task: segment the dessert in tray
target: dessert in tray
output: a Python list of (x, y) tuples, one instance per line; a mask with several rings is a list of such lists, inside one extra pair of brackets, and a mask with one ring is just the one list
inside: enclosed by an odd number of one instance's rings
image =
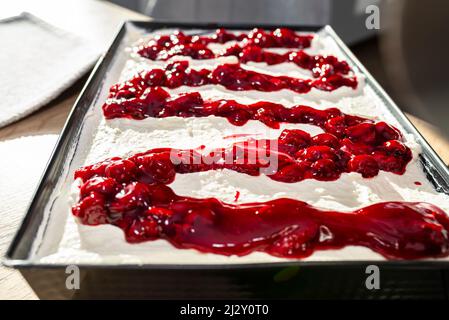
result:
[(449, 197), (437, 192), (426, 177), (419, 159), (420, 148), (412, 135), (405, 133), (358, 71), (345, 61), (343, 54), (331, 38), (325, 34), (300, 33), (285, 29), (234, 32), (221, 29), (211, 33), (201, 33), (164, 30), (148, 35), (127, 51), (129, 57), (118, 81), (110, 89), (101, 109), (102, 117), (83, 165), (75, 171), (67, 209), (71, 211), (60, 244), (53, 254), (42, 258), (49, 262), (74, 255), (81, 261), (109, 261), (151, 263), (237, 263), (279, 261), (290, 259), (322, 260), (443, 259), (449, 255)]

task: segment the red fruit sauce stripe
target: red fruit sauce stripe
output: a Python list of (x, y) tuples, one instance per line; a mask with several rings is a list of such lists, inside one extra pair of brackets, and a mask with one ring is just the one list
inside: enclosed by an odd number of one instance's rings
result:
[(303, 69), (311, 70), (313, 77), (328, 77), (335, 74), (349, 74), (350, 68), (347, 62), (338, 60), (335, 56), (329, 55), (310, 55), (303, 51), (289, 51), (282, 54), (266, 51), (260, 47), (255, 45), (235, 45), (220, 53), (215, 53), (206, 47), (208, 45), (196, 44), (180, 44), (170, 48), (161, 48), (157, 45), (142, 47), (137, 53), (144, 57), (153, 60), (164, 61), (176, 56), (187, 56), (197, 60), (218, 58), (225, 56), (236, 56), (241, 63), (254, 62), (263, 62), (269, 65), (275, 65), (287, 62), (293, 63)]
[(310, 47), (312, 40), (314, 36), (310, 34), (298, 34), (291, 29), (283, 28), (279, 28), (273, 31), (269, 31), (257, 28), (247, 33), (243, 33), (237, 34), (229, 32), (224, 29), (217, 29), (213, 35), (187, 35), (183, 32), (179, 31), (166, 35), (160, 35), (153, 38), (138, 48), (150, 58), (155, 54), (162, 50), (172, 48), (176, 46), (193, 44), (206, 46), (207, 44), (214, 43), (224, 44), (230, 41), (236, 41), (241, 42), (245, 45), (256, 45), (262, 48), (270, 48), (274, 47), (283, 48), (292, 48), (301, 49)]
[[(204, 101), (199, 93), (195, 92), (172, 97), (159, 86), (145, 91), (143, 95), (134, 99), (118, 101), (111, 99), (103, 106), (104, 115), (107, 119), (120, 118), (142, 119), (148, 117), (155, 117), (160, 118), (172, 116), (185, 117), (206, 117), (211, 115), (225, 117), (234, 125), (243, 125), (249, 120), (257, 120), (273, 128), (278, 128), (281, 122), (313, 124), (322, 128), (326, 132), (313, 137), (300, 130), (285, 130), (278, 140), (279, 150), (292, 156), (307, 147), (328, 147), (333, 148), (332, 153), (343, 152), (346, 158), (358, 155), (366, 155), (365, 162), (375, 163), (370, 158), (374, 158), (380, 169), (402, 174), (411, 158), (411, 151), (399, 141), (403, 138), (398, 130), (384, 122), (375, 123), (371, 120), (364, 118), (345, 114), (336, 108), (321, 110), (302, 105), (287, 108), (279, 104), (267, 102), (260, 102), (249, 105), (240, 104), (233, 100)], [(348, 171), (346, 165), (340, 172)], [(340, 155), (335, 154), (333, 159), (337, 159)], [(370, 175), (364, 172), (365, 177)]]
[(207, 253), (242, 256), (257, 251), (284, 258), (304, 258), (319, 250), (338, 249), (351, 245), (367, 247), (389, 259), (412, 259), (442, 257), (449, 255), (449, 218), (442, 210), (432, 204), (405, 202), (387, 202), (375, 204), (350, 212), (327, 211), (318, 209), (301, 201), (283, 198), (261, 203), (228, 204), (213, 198), (200, 199), (178, 196), (168, 186), (158, 183), (146, 183), (137, 181), (122, 183), (112, 178), (98, 175), (85, 181), (80, 190), (80, 201), (72, 207), (72, 212), (82, 223), (87, 225), (110, 224), (122, 229), (128, 242), (135, 243), (160, 239), (166, 239), (176, 247), (186, 249), (192, 248)]
[[(108, 119), (121, 118), (128, 118), (138, 120), (144, 119), (149, 117), (162, 118), (175, 116), (180, 117), (203, 117), (214, 116), (227, 118), (230, 123), (237, 126), (242, 126), (250, 120), (257, 120), (272, 128), (279, 128), (281, 123), (293, 123), (310, 124), (318, 126), (324, 130), (339, 137), (344, 137), (348, 128), (361, 123), (372, 123), (371, 119), (345, 114), (337, 108), (330, 108), (322, 110), (303, 105), (299, 105), (288, 108), (280, 104), (263, 101), (251, 104), (241, 104), (234, 100), (225, 99), (215, 100), (204, 100), (199, 92), (192, 92), (171, 96), (167, 91), (160, 87), (149, 87), (140, 95), (135, 94), (134, 98), (108, 99), (102, 107), (104, 116)], [(399, 131), (384, 122), (379, 122), (376, 130), (382, 131), (382, 134), (389, 135), (389, 140), (398, 139)], [(367, 138), (372, 137), (370, 126), (367, 133)]]
[(187, 86), (196, 87), (210, 84), (215, 85), (221, 85), (230, 90), (236, 91), (253, 90), (268, 92), (276, 91), (287, 89), (302, 94), (307, 93), (313, 88), (323, 91), (332, 91), (344, 86), (356, 89), (357, 85), (357, 81), (356, 77), (344, 77), (339, 74), (335, 74), (328, 77), (320, 77), (316, 79), (303, 79), (284, 76), (274, 76), (244, 69), (238, 64), (224, 64), (216, 66), (213, 70), (203, 69), (197, 70), (189, 68), (189, 61), (177, 61), (167, 65), (164, 70), (157, 68), (142, 72), (125, 82), (112, 86), (109, 94), (109, 98), (131, 98), (141, 95), (148, 87), (161, 86), (171, 88), (176, 88), (182, 86)]
[[(252, 139), (234, 143), (231, 147), (211, 149), (205, 152), (205, 146), (195, 149), (185, 149), (159, 148), (140, 153), (126, 159), (115, 158), (76, 170), (75, 177), (85, 180), (93, 176), (106, 174), (119, 180), (130, 181), (137, 178), (141, 181), (149, 182), (168, 183), (173, 181), (176, 173), (182, 174), (187, 173), (227, 169), (254, 176), (258, 176), (262, 173), (274, 180), (285, 182), (296, 182), (306, 179), (314, 179), (324, 181), (337, 180), (343, 172), (357, 172), (366, 178), (376, 176), (380, 170), (392, 172), (396, 174), (404, 174), (407, 164), (412, 158), (411, 150), (403, 144), (397, 140), (385, 140), (380, 134), (374, 144), (355, 143), (348, 138), (340, 140), (333, 135), (328, 133), (319, 134), (313, 137), (304, 131), (296, 129), (285, 129), (276, 140), (262, 139), (258, 140)], [(111, 166), (116, 168), (112, 171), (104, 171)]]

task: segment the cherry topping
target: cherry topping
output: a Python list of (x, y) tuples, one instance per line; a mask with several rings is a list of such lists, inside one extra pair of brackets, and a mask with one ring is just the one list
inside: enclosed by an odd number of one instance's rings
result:
[(393, 140), (397, 140), (401, 138), (401, 135), (398, 130), (386, 123), (382, 121), (375, 124), (375, 127), (377, 135), (382, 141)]
[[(314, 77), (329, 77), (335, 74), (348, 74), (350, 70), (349, 65), (344, 61), (339, 61), (335, 56), (309, 55), (302, 50), (298, 51), (294, 50), (281, 54), (264, 50), (262, 49), (270, 47), (303, 48), (309, 47), (312, 36), (297, 35), (293, 30), (282, 28), (271, 32), (267, 32), (261, 29), (255, 29), (247, 34), (236, 35), (226, 32), (218, 31), (212, 36), (188, 36), (179, 32), (170, 36), (164, 36), (150, 40), (148, 43), (138, 48), (138, 54), (146, 58), (153, 60), (166, 60), (176, 56), (188, 56), (194, 59), (210, 59), (222, 56), (236, 56), (241, 62), (245, 63), (249, 61), (260, 62), (264, 62), (271, 65), (287, 62), (291, 62), (296, 64), (302, 68), (310, 70)], [(225, 43), (232, 40), (238, 40), (236, 44), (229, 47), (223, 52), (215, 53), (210, 50), (207, 45), (214, 42)]]
[(147, 185), (143, 183), (139, 182), (132, 182), (127, 185), (118, 193), (112, 201), (109, 208), (112, 212), (117, 213), (132, 210), (132, 209), (148, 207), (150, 204), (150, 196), (149, 198), (150, 191)]
[(131, 180), (135, 175), (137, 169), (135, 165), (132, 161), (124, 159), (120, 159), (112, 162), (105, 167), (105, 175), (109, 177), (113, 178), (120, 182), (126, 182)]
[[(376, 122), (356, 116), (346, 115), (336, 108), (318, 110), (305, 106), (285, 107), (279, 104), (262, 101), (251, 105), (240, 104), (233, 100), (204, 100), (198, 92), (190, 92), (173, 97), (161, 87), (198, 86), (209, 84), (219, 84), (230, 90), (276, 91), (286, 89), (305, 94), (312, 89), (332, 91), (342, 86), (356, 88), (357, 80), (353, 77), (344, 77), (350, 70), (348, 65), (332, 56), (312, 56), (302, 51), (292, 51), (282, 54), (267, 51), (262, 48), (277, 47), (300, 48), (310, 46), (311, 36), (301, 36), (289, 29), (277, 29), (271, 32), (256, 28), (248, 34), (235, 35), (220, 29), (212, 36), (190, 36), (180, 32), (154, 38), (138, 52), (142, 55), (153, 60), (165, 60), (175, 55), (183, 55), (198, 59), (209, 59), (217, 56), (206, 46), (214, 42), (223, 43), (234, 40), (238, 43), (230, 48), (223, 55), (236, 55), (241, 62), (253, 61), (274, 64), (292, 62), (311, 71), (315, 79), (299, 79), (285, 76), (277, 77), (246, 70), (238, 64), (223, 64), (210, 71), (190, 69), (188, 61), (178, 61), (168, 64), (165, 69), (154, 69), (111, 87), (108, 102), (102, 107), (106, 118), (128, 117), (134, 119), (175, 116), (186, 117), (205, 117), (213, 115), (225, 117), (234, 125), (242, 125), (251, 120), (260, 121), (269, 126), (277, 129), (282, 122), (315, 124), (326, 132), (313, 137), (301, 130), (284, 130), (277, 140), (250, 140), (237, 143), (228, 148), (217, 148), (210, 153), (219, 155), (216, 162), (205, 161), (201, 149), (154, 149), (125, 159), (113, 158), (76, 170), (75, 177), (83, 180), (78, 203), (73, 206), (72, 212), (82, 223), (90, 225), (110, 223), (124, 230), (127, 241), (132, 243), (165, 238), (178, 248), (186, 248), (226, 255), (244, 255), (256, 251), (262, 251), (279, 257), (300, 258), (308, 256), (317, 250), (336, 249), (350, 245), (366, 246), (388, 258), (410, 259), (449, 256), (449, 219), (441, 209), (426, 203), (391, 202), (381, 203), (351, 212), (324, 211), (294, 199), (280, 199), (259, 203), (226, 204), (214, 198), (200, 199), (179, 196), (167, 185), (174, 181), (176, 174), (227, 169), (254, 176), (264, 174), (276, 181), (292, 183), (305, 179), (336, 180), (343, 172), (358, 172), (365, 178), (375, 177), (381, 169), (401, 175), (412, 157), (411, 150), (400, 142), (401, 135), (397, 129), (384, 122)], [(254, 163), (242, 162), (255, 150), (277, 156), (278, 166), (272, 173), (262, 172), (268, 163), (259, 159)], [(173, 162), (172, 154), (187, 155), (187, 162)], [(278, 149), (268, 149), (265, 142), (277, 142)], [(198, 155), (200, 162), (192, 162)]]
[(285, 151), (290, 154), (294, 154), (300, 149), (302, 149), (310, 145), (311, 140), (311, 136), (307, 132), (300, 130), (291, 130), (285, 129), (287, 130), (283, 130), (279, 138), (279, 142)]
[(338, 137), (341, 137), (345, 135), (346, 131), (346, 126), (345, 117), (343, 116), (336, 116), (338, 117), (329, 118), (331, 119), (327, 120), (324, 126), (327, 132), (332, 134)]
[(349, 161), (349, 167), (350, 171), (361, 173), (364, 178), (369, 178), (373, 177), (377, 175), (379, 171), (379, 166), (375, 158), (369, 155), (357, 155)]
[[(347, 246), (355, 245), (368, 247), (388, 258), (397, 259), (412, 259), (449, 256), (449, 217), (438, 207), (426, 203), (392, 202), (380, 203), (350, 212), (329, 211), (318, 209), (298, 200), (284, 198), (258, 203), (226, 204), (214, 198), (200, 199), (178, 196), (168, 187), (160, 190), (160, 185), (150, 185), (137, 182), (132, 182), (112, 198), (106, 198), (93, 190), (89, 196), (82, 199), (73, 207), (72, 212), (84, 224), (110, 223), (124, 230), (127, 241), (133, 243), (158, 239), (166, 239), (178, 248), (196, 249), (205, 252), (227, 255), (244, 255), (257, 251), (261, 251), (275, 256), (289, 258), (304, 258), (318, 250), (337, 249)], [(321, 159), (312, 164), (313, 174), (322, 177), (332, 175), (330, 159)], [(150, 203), (146, 197), (156, 188), (165, 195), (158, 204)], [(293, 173), (299, 167), (289, 166), (283, 169)], [(120, 207), (116, 204), (118, 200), (122, 202)], [(114, 219), (107, 217), (109, 212)]]
[(314, 145), (323, 146), (327, 146), (333, 148), (338, 148), (340, 143), (338, 138), (334, 135), (329, 133), (324, 133), (316, 135), (312, 138), (312, 142)]
[[(166, 91), (160, 87), (151, 87), (146, 89), (142, 95), (127, 100), (110, 98), (103, 106), (103, 111), (106, 119), (121, 118), (130, 118), (139, 120), (148, 117), (155, 117), (159, 118), (172, 116), (185, 117), (205, 117), (213, 115), (227, 118), (230, 123), (238, 126), (243, 125), (249, 120), (257, 120), (272, 128), (279, 128), (281, 122), (294, 123), (302, 123), (313, 124), (321, 127), (326, 131), (340, 137), (344, 136), (348, 127), (364, 123), (369, 124), (374, 123), (368, 119), (344, 114), (336, 108), (321, 110), (315, 109), (308, 106), (299, 105), (289, 108), (277, 103), (262, 101), (251, 104), (241, 104), (234, 100), (204, 100), (199, 92), (190, 92), (172, 96)], [(385, 142), (383, 137), (375, 141)]]
[(107, 196), (116, 192), (118, 187), (115, 179), (96, 176), (88, 180), (81, 186), (80, 191), (82, 197), (88, 196), (92, 192), (100, 193)]
[(313, 80), (296, 78), (285, 76), (274, 76), (253, 71), (242, 68), (239, 63), (218, 65), (213, 70), (205, 69), (198, 70), (189, 68), (189, 62), (185, 61), (176, 61), (165, 66), (165, 69), (153, 69), (140, 73), (131, 79), (123, 83), (112, 86), (110, 90), (109, 98), (122, 99), (129, 99), (133, 97), (140, 96), (148, 87), (157, 86), (165, 86), (171, 88), (176, 88), (182, 86), (201, 86), (209, 84), (221, 85), (230, 90), (237, 91), (250, 90), (267, 91), (265, 92), (278, 91), (284, 89), (290, 90), (302, 94), (307, 93), (313, 88), (325, 91), (332, 91), (344, 85), (356, 90), (357, 84), (357, 79), (353, 76), (345, 77), (340, 74), (335, 74), (330, 77), (320, 77)]
[(336, 156), (335, 150), (333, 148), (326, 146), (311, 146), (311, 147), (304, 149), (301, 151), (297, 153), (297, 158), (313, 162), (322, 159), (328, 159), (335, 160)]
[(298, 163), (293, 163), (288, 165), (287, 165), (278, 170), (277, 172), (270, 176), (273, 180), (278, 180), (276, 181), (291, 183), (300, 181), (304, 179), (305, 171), (306, 173), (304, 166)]
[(98, 163), (80, 168), (76, 170), (74, 175), (75, 179), (80, 178), (84, 181), (95, 175), (104, 175), (105, 169), (111, 162), (116, 160), (120, 160), (120, 158), (116, 157), (112, 157), (114, 158), (107, 159)]
[(358, 142), (366, 144), (372, 144), (376, 143), (376, 133), (375, 126), (371, 123), (361, 123), (353, 126), (348, 127), (346, 130), (346, 136), (352, 141), (357, 143)]
[(105, 207), (105, 199), (103, 195), (97, 192), (93, 191), (88, 195), (81, 200), (72, 208), (72, 212), (74, 216), (78, 217), (82, 223), (89, 225), (95, 225), (108, 223), (108, 218), (107, 211)]
[[(108, 195), (114, 192), (117, 184), (137, 181), (147, 184), (169, 184), (174, 181), (176, 174), (227, 169), (254, 176), (265, 174), (274, 180), (285, 182), (296, 182), (304, 179), (335, 180), (344, 172), (358, 172), (365, 178), (370, 178), (376, 175), (381, 170), (402, 174), (405, 170), (407, 163), (413, 158), (410, 149), (397, 140), (392, 140), (381, 143), (367, 144), (360, 142), (354, 142), (349, 138), (340, 139), (329, 133), (319, 134), (313, 137), (301, 130), (295, 129), (284, 129), (277, 140), (259, 139), (261, 140), (250, 139), (238, 142), (226, 148), (217, 148), (203, 152), (206, 148), (194, 149), (178, 149), (164, 148), (154, 149), (138, 154), (126, 159), (115, 158), (82, 168), (75, 173), (75, 177), (82, 177), (84, 181), (96, 178), (84, 184), (81, 191), (82, 195), (86, 196), (92, 191)], [(270, 165), (275, 158), (275, 169)], [(359, 136), (353, 135), (353, 139), (360, 140)], [(97, 179), (98, 175), (105, 179)], [(270, 156), (264, 158), (260, 155)], [(155, 197), (160, 197), (156, 192)]]
[(311, 165), (312, 174), (316, 179), (321, 180), (329, 180), (334, 179), (339, 176), (339, 174), (336, 169), (336, 166), (334, 161), (328, 158), (324, 158), (316, 161)]
[(392, 155), (396, 157), (401, 157), (407, 154), (409, 150), (405, 145), (400, 142), (396, 140), (392, 140), (390, 141), (386, 141), (383, 145), (383, 150), (385, 150), (388, 155)]
[(148, 216), (147, 217), (133, 220), (131, 224), (126, 231), (126, 240), (131, 243), (136, 243), (144, 241), (152, 240), (157, 239), (159, 235), (158, 224), (152, 217)]
[(168, 184), (174, 180), (175, 176), (175, 171), (174, 166), (171, 161), (169, 157), (166, 153), (161, 153), (159, 154), (156, 153), (144, 155), (138, 158), (139, 164), (139, 168), (150, 180), (146, 181), (151, 183), (153, 182), (157, 183)]

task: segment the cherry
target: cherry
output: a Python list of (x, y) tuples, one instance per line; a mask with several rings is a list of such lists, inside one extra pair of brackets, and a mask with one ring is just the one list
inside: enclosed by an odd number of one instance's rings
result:
[(237, 52), (240, 58), (240, 61), (244, 63), (249, 61), (258, 62), (263, 62), (264, 56), (263, 52), (261, 47), (255, 46), (250, 46), (248, 45), (242, 48), (241, 47), (237, 45), (227, 49), (226, 55), (236, 55)]
[(323, 133), (317, 135), (312, 138), (312, 144), (320, 146), (327, 146), (335, 149), (338, 148), (340, 143), (338, 139), (335, 135), (328, 133)]
[(159, 52), (163, 50), (163, 47), (157, 44), (152, 43), (151, 45), (141, 46), (140, 46), (137, 53), (143, 57), (153, 60), (157, 60), (159, 55)]
[(160, 87), (150, 87), (145, 90), (140, 98), (145, 106), (145, 115), (153, 117), (159, 114), (163, 109), (164, 105), (166, 101), (171, 95), (166, 91)]
[(106, 119), (110, 119), (117, 118), (126, 117), (129, 109), (128, 108), (124, 108), (123, 104), (113, 102), (111, 103), (106, 103), (102, 106), (103, 114), (105, 115)]
[[(305, 179), (332, 180), (337, 178), (344, 172), (359, 172), (366, 178), (374, 176), (381, 170), (402, 174), (405, 170), (407, 164), (412, 158), (411, 150), (397, 140), (387, 141), (379, 145), (378, 141), (374, 144), (368, 144), (361, 142), (354, 143), (348, 138), (339, 139), (330, 133), (319, 134), (312, 138), (309, 134), (301, 130), (285, 128), (277, 140), (248, 140), (235, 143), (230, 148), (216, 148), (205, 154), (195, 149), (174, 149), (166, 148), (154, 149), (127, 159), (114, 158), (81, 169), (77, 171), (76, 177), (82, 177), (88, 180), (92, 177), (104, 176), (112, 179), (104, 182), (100, 179), (91, 181), (83, 187), (82, 195), (86, 196), (91, 191), (102, 192), (107, 195), (114, 194), (113, 188), (114, 180), (117, 184), (129, 182), (134, 180), (145, 184), (158, 185), (165, 185), (174, 181), (176, 173), (180, 174), (213, 170), (227, 169), (254, 176), (264, 174), (277, 181), (292, 182)], [(168, 201), (175, 196), (160, 186), (161, 190), (155, 189), (154, 194), (150, 195), (151, 200), (160, 203)], [(236, 105), (221, 109), (229, 113), (240, 110)], [(254, 158), (255, 162), (248, 162), (253, 151), (259, 155)], [(275, 156), (277, 168), (270, 167)], [(359, 136), (351, 133), (354, 140), (361, 140)], [(353, 125), (357, 128), (365, 130), (365, 126)], [(321, 161), (315, 164), (319, 160), (328, 159), (333, 161)], [(212, 155), (211, 161), (205, 161)], [(368, 130), (374, 128), (370, 126)]]
[(347, 169), (348, 165), (348, 163), (352, 157), (353, 156), (351, 153), (341, 149), (337, 150), (336, 151), (336, 159), (334, 160), (336, 164), (342, 172), (348, 172), (349, 170)]
[(184, 93), (169, 99), (168, 98), (163, 111), (163, 116), (180, 115), (184, 114), (189, 115), (194, 112), (197, 108), (203, 106), (204, 102), (201, 96), (198, 92), (194, 92), (190, 93)]
[(169, 63), (166, 67), (166, 72), (173, 73), (184, 73), (189, 67), (189, 62), (187, 61), (174, 61), (176, 62)]
[(310, 145), (311, 141), (311, 135), (306, 132), (302, 130), (294, 129), (284, 129), (279, 137), (279, 143), (288, 145), (293, 146), (298, 150), (306, 147)]
[(311, 83), (311, 86), (319, 90), (326, 91), (332, 91), (343, 86), (346, 86), (351, 88), (354, 89), (357, 87), (357, 81), (355, 78), (343, 77), (339, 74), (334, 74), (332, 75), (318, 78)]
[(337, 116), (327, 120), (324, 126), (326, 131), (338, 137), (342, 137), (346, 132), (346, 128), (345, 117), (343, 116)]
[(165, 85), (169, 88), (176, 88), (181, 86), (184, 84), (186, 77), (185, 79), (184, 74), (177, 72), (173, 72), (168, 74), (167, 73), (167, 78), (165, 82)]
[(387, 141), (382, 145), (382, 149), (389, 155), (391, 155), (397, 157), (401, 157), (405, 156), (408, 152), (409, 150), (405, 145), (400, 142), (396, 140), (389, 140), (391, 141)]
[(305, 160), (309, 161), (314, 162), (321, 159), (328, 159), (335, 160), (336, 158), (336, 154), (334, 149), (330, 147), (326, 146), (312, 146), (298, 152), (296, 156), (299, 159)]
[[(343, 113), (339, 109), (334, 107), (335, 108), (329, 108), (324, 110), (325, 113), (327, 114), (328, 118), (332, 118), (340, 116), (344, 116), (346, 117), (345, 118), (347, 122), (348, 115), (345, 116)], [(365, 120), (366, 119), (360, 118), (361, 120)]]
[(253, 30), (248, 33), (247, 39), (248, 39), (247, 43), (258, 45), (266, 47), (270, 47), (274, 45), (274, 42), (272, 38), (268, 36), (268, 34), (263, 30), (258, 28), (254, 28)]
[(159, 235), (158, 224), (153, 218), (148, 216), (148, 217), (141, 219), (135, 219), (126, 231), (126, 240), (131, 243), (136, 243), (148, 240), (156, 239)]
[[(164, 219), (173, 215), (173, 211), (165, 208), (159, 207), (150, 207), (149, 209), (144, 212), (144, 215), (148, 217), (151, 217), (156, 220)], [(171, 189), (167, 187), (170, 191), (171, 191)]]
[(346, 135), (351, 141), (356, 142), (360, 142), (366, 144), (375, 144), (376, 140), (376, 132), (375, 127), (373, 124), (369, 123), (361, 123), (356, 125), (348, 127), (346, 130)]
[(119, 160), (111, 161), (109, 165), (106, 166), (105, 171), (105, 175), (114, 179), (120, 182), (125, 182), (129, 181), (134, 178), (137, 171), (136, 165), (132, 161), (125, 159), (121, 159)]
[(375, 158), (369, 155), (357, 155), (349, 161), (349, 167), (350, 171), (361, 173), (363, 178), (369, 178), (373, 177), (377, 175), (379, 171), (379, 167), (378, 163)]
[(114, 158), (107, 159), (98, 163), (91, 165), (86, 166), (76, 170), (74, 175), (75, 179), (80, 178), (84, 181), (86, 181), (90, 178), (96, 175), (104, 175), (105, 171), (105, 169), (111, 162), (112, 161), (120, 160), (120, 158), (116, 157), (112, 157)]
[[(107, 219), (106, 208), (109, 202), (100, 194), (93, 192), (90, 196), (82, 200), (73, 208), (73, 212), (83, 224), (111, 223), (123, 229), (128, 242), (135, 243), (165, 238), (178, 248), (194, 248), (203, 252), (240, 256), (257, 251), (262, 251), (280, 257), (303, 258), (317, 250), (336, 249), (351, 245), (361, 245), (372, 249), (388, 258), (414, 259), (447, 256), (449, 252), (449, 241), (447, 237), (449, 222), (447, 215), (440, 209), (432, 205), (423, 203), (385, 202), (366, 207), (350, 212), (328, 211), (316, 208), (297, 200), (282, 198), (266, 202), (235, 204), (225, 204), (214, 198), (200, 199), (176, 196), (160, 206), (147, 206), (131, 211), (125, 211), (120, 219), (113, 220)], [(332, 173), (329, 169), (331, 160), (320, 160), (313, 164), (314, 174), (319, 176), (332, 177)], [(147, 185), (151, 190), (155, 185)]]
[(406, 163), (410, 160), (407, 160), (390, 155), (389, 155), (383, 151), (376, 151), (371, 155), (374, 157), (378, 164), (380, 169), (386, 171), (401, 174), (405, 171), (405, 167)]
[(130, 99), (134, 97), (138, 97), (147, 87), (156, 86), (166, 86), (170, 88), (176, 88), (184, 85), (189, 86), (200, 86), (208, 84), (214, 84), (221, 85), (230, 90), (240, 91), (244, 90), (277, 91), (286, 89), (301, 93), (308, 93), (313, 87), (321, 90), (331, 91), (343, 86), (348, 86), (354, 88), (357, 86), (357, 80), (353, 77), (349, 78), (345, 78), (340, 74), (334, 75), (325, 81), (321, 78), (316, 80), (294, 78), (286, 76), (274, 76), (253, 71), (242, 68), (239, 63), (233, 64), (225, 64), (219, 65), (212, 70), (204, 69), (199, 70), (189, 69), (189, 61), (177, 61), (167, 65), (164, 69), (153, 69), (149, 71), (141, 73), (122, 84), (111, 87), (109, 99)]
[(233, 124), (239, 126), (246, 124), (251, 117), (251, 116), (247, 111), (243, 110), (236, 110), (231, 113), (228, 116), (229, 121)]
[(149, 154), (139, 157), (139, 168), (144, 174), (150, 178), (150, 182), (153, 182), (167, 184), (171, 183), (175, 177), (175, 169), (173, 164), (171, 161), (168, 153)]
[(310, 46), (310, 42), (312, 38), (311, 36), (298, 36), (293, 30), (285, 28), (279, 28), (273, 31), (274, 40), (277, 46), (284, 47), (291, 47), (302, 48)]
[(175, 195), (171, 188), (165, 185), (159, 184), (155, 184), (157, 185), (152, 185), (152, 186), (149, 191), (149, 194), (150, 202), (154, 205), (169, 203), (171, 202), (171, 200), (175, 198)]
[(336, 171), (336, 166), (334, 161), (328, 158), (324, 158), (316, 161), (311, 165), (312, 174), (316, 179), (321, 180), (334, 180), (338, 178), (339, 174), (337, 170)]
[(108, 214), (105, 208), (105, 199), (103, 195), (97, 192), (93, 191), (88, 195), (81, 200), (72, 208), (72, 212), (74, 216), (80, 218), (83, 223), (89, 225), (93, 225), (104, 224), (108, 222)]
[[(197, 229), (204, 228), (202, 227), (207, 226), (213, 228), (214, 224), (215, 217), (216, 215), (214, 211), (207, 207), (199, 207), (197, 205), (193, 211), (191, 208), (183, 209), (188, 212), (184, 217), (183, 226), (182, 224), (181, 231), (189, 233), (195, 233)], [(174, 209), (177, 210), (176, 206)]]
[(381, 141), (396, 140), (397, 140), (401, 138), (399, 131), (395, 128), (382, 121), (375, 124), (376, 133), (378, 137)]
[(295, 182), (301, 181), (304, 177), (305, 171), (302, 165), (301, 165), (297, 163), (293, 163), (283, 167), (271, 176), (272, 178), (273, 179), (277, 181), (290, 183)]
[(111, 178), (99, 177), (93, 177), (85, 182), (80, 189), (80, 193), (82, 197), (86, 197), (88, 195), (92, 192), (100, 193), (106, 196), (117, 192), (118, 188), (117, 184), (115, 180)]
[(165, 70), (157, 69), (152, 69), (143, 75), (143, 78), (147, 86), (161, 86), (165, 84), (166, 80), (166, 75), (164, 71)]
[(351, 139), (345, 138), (340, 141), (341, 146), (341, 150), (342, 150), (355, 155), (364, 154), (370, 154), (373, 150), (373, 146), (362, 143), (355, 143), (350, 140)]
[(116, 213), (129, 211), (135, 209), (139, 207), (148, 207), (150, 203), (150, 196), (149, 198), (150, 191), (146, 184), (139, 182), (132, 182), (125, 186), (120, 193), (116, 194), (115, 197), (111, 203), (109, 208), (112, 213)]
[(306, 123), (310, 123), (322, 126), (328, 118), (328, 115), (326, 111), (314, 109), (310, 107), (306, 106), (302, 106), (295, 108), (295, 110), (292, 110), (295, 115), (299, 121), (299, 122)]
[(229, 33), (229, 32), (222, 28), (218, 29), (217, 29), (214, 36), (212, 37), (219, 43), (225, 43), (229, 41), (234, 40), (235, 38), (234, 34)]

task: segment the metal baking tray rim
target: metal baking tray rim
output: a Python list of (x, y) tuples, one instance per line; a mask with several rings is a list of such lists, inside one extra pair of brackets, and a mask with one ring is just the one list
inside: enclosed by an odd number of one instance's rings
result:
[[(70, 112), (41, 178), (24, 218), (11, 243), (2, 262), (6, 267), (21, 269), (57, 269), (68, 266), (67, 264), (53, 263), (44, 263), (26, 258), (15, 258), (15, 255), (35, 213), (34, 208), (42, 191), (59, 154), (65, 143), (73, 137), (70, 135), (74, 125), (78, 120), (76, 114), (82, 101), (90, 90), (95, 86), (94, 81), (103, 74), (114, 54), (114, 49), (119, 43), (128, 26), (132, 26), (140, 28), (170, 28), (215, 29), (221, 27), (229, 29), (253, 29), (256, 25), (250, 24), (184, 23), (153, 21), (128, 20), (122, 23), (106, 53), (100, 57)], [(143, 269), (153, 270), (157, 269), (168, 270), (218, 270), (268, 268), (278, 267), (282, 268), (295, 266), (314, 267), (334, 267), (343, 266), (348, 267), (374, 264), (380, 267), (385, 266), (396, 268), (428, 269), (433, 268), (438, 269), (449, 268), (449, 261), (439, 260), (378, 260), (328, 261), (313, 261), (294, 260), (282, 262), (271, 262), (235, 264), (124, 264), (102, 263), (81, 263), (77, 264), (80, 268), (99, 269), (103, 268), (108, 269), (136, 270)], [(442, 180), (436, 186), (438, 190), (449, 194), (449, 169), (415, 127), (374, 78), (343, 42), (330, 25), (309, 25), (305, 26), (291, 25), (284, 26), (300, 31), (308, 31), (315, 32), (323, 29), (330, 34), (351, 64), (365, 76), (365, 80), (384, 101), (389, 110), (406, 130), (414, 135), (423, 149), (421, 159), (427, 170), (427, 174), (433, 175), (431, 171), (435, 170)], [(279, 27), (279, 25), (257, 24), (258, 27), (269, 29)]]

